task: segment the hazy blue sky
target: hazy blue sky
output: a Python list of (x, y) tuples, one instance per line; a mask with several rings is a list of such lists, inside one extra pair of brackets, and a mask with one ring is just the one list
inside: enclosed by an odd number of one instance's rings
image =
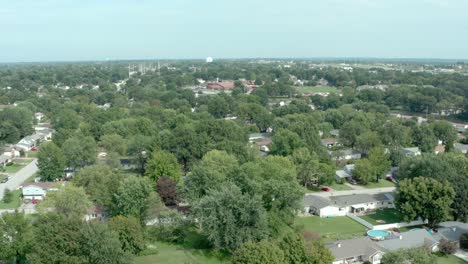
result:
[(210, 55), (215, 58), (252, 57), (335, 57), (444, 58), (468, 58), (468, 0), (153, 0), (0, 0), (0, 61), (32, 61), (130, 59), (176, 58), (202, 58)]

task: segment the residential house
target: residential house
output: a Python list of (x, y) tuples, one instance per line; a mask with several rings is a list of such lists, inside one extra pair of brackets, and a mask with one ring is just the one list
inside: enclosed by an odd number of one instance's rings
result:
[(268, 152), (270, 151), (270, 147), (272, 143), (272, 139), (270, 138), (265, 138), (259, 141), (256, 141), (255, 144), (259, 149), (259, 150), (264, 152)]
[(211, 82), (207, 83), (206, 88), (212, 90), (233, 90), (235, 87), (235, 82), (232, 80), (221, 81), (217, 80), (216, 82)]
[(16, 147), (25, 151), (29, 151), (34, 148), (38, 146), (41, 142), (51, 140), (53, 132), (53, 130), (49, 129), (41, 129), (43, 130), (38, 130), (33, 134), (29, 136), (27, 136), (20, 140), (15, 146)]
[(402, 148), (401, 151), (404, 155), (409, 157), (414, 156), (412, 157), (421, 155), (421, 151), (420, 151), (419, 147), (408, 147), (406, 148)]
[(467, 124), (457, 123), (452, 123), (452, 124), (456, 129), (458, 133), (463, 134), (466, 130), (467, 128), (468, 130), (468, 126)]
[(39, 122), (41, 122), (45, 117), (45, 115), (41, 112), (37, 112), (33, 115), (35, 115), (35, 119)]
[(100, 220), (98, 221), (105, 220), (107, 216), (107, 215), (105, 212), (104, 207), (97, 205), (95, 206), (94, 206), (89, 210), (87, 214), (85, 214), (84, 219), (85, 221)]
[(417, 248), (424, 247), (429, 249), (433, 252), (438, 251), (438, 241), (429, 233), (430, 231), (423, 229), (418, 229), (414, 230), (411, 230), (407, 232), (401, 233), (398, 235), (389, 236), (389, 237), (381, 241), (376, 242), (380, 248), (386, 252), (395, 251), (402, 249)]
[(361, 159), (361, 152), (351, 149), (342, 149), (344, 150), (331, 151), (329, 152), (331, 156), (331, 159), (336, 161), (355, 160)]
[(12, 158), (12, 159), (20, 156), (20, 151), (16, 149), (13, 145), (9, 145), (3, 149), (1, 153), (4, 155), (9, 157)]
[(355, 165), (353, 164), (349, 164), (344, 166), (343, 170), (337, 170), (335, 176), (336, 180), (340, 183), (343, 182), (343, 178), (345, 180), (349, 180), (351, 179), (353, 175), (353, 171), (355, 167)]
[(325, 139), (321, 139), (321, 144), (326, 147), (329, 148), (331, 148), (338, 145), (338, 140), (335, 138), (323, 138)]
[(269, 133), (252, 133), (248, 135), (250, 144), (260, 140), (264, 140), (265, 139), (270, 138), (271, 134)]
[(458, 151), (464, 154), (467, 154), (468, 152), (468, 144), (454, 143), (454, 148)]
[(6, 155), (2, 154), (1, 156), (0, 154), (0, 167), (6, 167), (7, 164), (11, 162), (11, 157), (10, 157)]
[(327, 245), (327, 246), (335, 258), (335, 260), (331, 263), (336, 264), (360, 263), (368, 261), (372, 264), (381, 264), (381, 259), (384, 253), (369, 237), (354, 238), (356, 239), (340, 240), (335, 242)]
[(58, 190), (58, 186), (60, 186), (60, 183), (54, 182), (35, 182), (33, 183), (29, 183), (25, 184), (22, 188), (22, 192), (23, 200), (42, 200), (46, 197), (46, 193), (51, 190)]
[(434, 153), (437, 154), (445, 152), (445, 146), (440, 144), (438, 145), (434, 148)]
[(468, 233), (468, 223), (459, 222), (451, 221), (447, 221), (449, 222), (444, 222), (439, 224), (440, 227), (433, 234), (434, 238), (438, 241), (440, 242), (440, 240), (444, 239), (457, 243), (458, 248), (459, 246), (460, 239), (463, 233)]
[(339, 136), (339, 130), (338, 129), (334, 129), (330, 131), (330, 135), (336, 138), (340, 137)]
[(340, 216), (344, 216), (349, 213), (353, 213), (358, 214), (383, 208), (394, 208), (393, 202), (394, 200), (393, 193), (389, 192), (388, 193), (370, 194), (355, 194), (340, 196), (323, 197), (315, 195), (306, 195), (303, 200), (304, 212), (320, 216), (321, 217)]
[(129, 170), (138, 169), (138, 167), (136, 163), (133, 159), (125, 158), (121, 158), (120, 161), (121, 166), (123, 170)]
[(367, 261), (373, 264), (379, 264), (384, 254), (402, 249), (407, 249), (424, 247), (429, 249), (433, 252), (437, 252), (439, 243), (436, 237), (423, 228), (402, 233), (398, 235), (391, 235), (380, 241), (374, 241), (368, 237), (362, 237), (345, 240), (340, 240), (333, 243), (327, 244), (327, 246), (335, 258), (333, 264), (361, 263)]

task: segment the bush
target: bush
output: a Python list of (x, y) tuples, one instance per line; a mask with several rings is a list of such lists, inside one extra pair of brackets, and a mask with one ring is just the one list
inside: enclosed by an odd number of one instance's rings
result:
[(156, 247), (154, 247), (148, 246), (147, 248), (139, 252), (138, 255), (141, 256), (155, 255), (159, 253), (159, 252)]
[(13, 198), (13, 193), (7, 188), (6, 190), (5, 188), (4, 195), (2, 200), (4, 203), (8, 203), (12, 202)]
[(187, 221), (183, 219), (181, 215), (177, 212), (172, 210), (162, 212), (158, 217), (159, 221), (160, 222), (147, 228), (147, 237), (149, 240), (176, 243), (180, 243), (184, 242), (188, 225)]
[(452, 254), (456, 252), (457, 248), (456, 242), (452, 242), (445, 239), (441, 239), (439, 243), (439, 249), (441, 253), (446, 254)]
[(468, 248), (468, 233), (465, 233), (461, 235), (460, 240), (460, 247), (463, 249), (467, 250)]

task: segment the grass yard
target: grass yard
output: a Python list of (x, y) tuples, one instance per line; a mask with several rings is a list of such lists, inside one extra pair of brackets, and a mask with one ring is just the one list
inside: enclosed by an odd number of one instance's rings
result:
[(444, 256), (440, 255), (438, 255), (436, 259), (437, 260), (437, 264), (467, 264), (468, 262), (465, 261), (455, 256), (451, 255)]
[(296, 218), (296, 224), (303, 226), (305, 230), (312, 232), (317, 233), (321, 235), (325, 242), (329, 242), (341, 239), (347, 239), (356, 237), (360, 237), (364, 236), (366, 231), (367, 231), (366, 227), (346, 216), (340, 217), (325, 218), (321, 218), (317, 216), (313, 216), (309, 217), (300, 217)]
[(329, 86), (298, 86), (300, 87), (295, 87), (297, 92), (301, 94), (313, 92), (317, 92), (326, 93), (326, 92), (331, 93), (337, 93), (338, 91), (339, 90), (335, 87)]
[(18, 172), (18, 171), (24, 167), (25, 167), (25, 164), (23, 164), (13, 163), (12, 165), (8, 166), (5, 167), (5, 171), (3, 172), (7, 173), (11, 173), (10, 174)]
[[(360, 216), (359, 217), (374, 225), (403, 222), (404, 221), (397, 210), (393, 209), (384, 209), (382, 210), (378, 210), (375, 212), (371, 214)], [(377, 220), (381, 220), (385, 221), (385, 223), (381, 223), (377, 222)]]
[(40, 152), (36, 151), (27, 151), (26, 154), (28, 158), (36, 158), (38, 157), (38, 153)]
[(347, 190), (351, 190), (353, 189), (348, 186), (344, 184), (340, 184), (335, 182), (328, 186), (337, 191)]
[(217, 264), (226, 263), (230, 263), (230, 258), (225, 256), (220, 257), (213, 253), (213, 251), (208, 250), (186, 249), (179, 245), (170, 244), (168, 243), (157, 242), (153, 244), (155, 245), (158, 253), (154, 255), (135, 257), (134, 264), (164, 263), (182, 263), (180, 264), (189, 263)]
[(4, 197), (0, 197), (0, 209), (13, 209), (18, 208), (21, 204), (21, 198), (20, 200), (21, 191), (19, 190), (15, 190), (11, 192), (13, 193), (12, 199), (12, 202), (8, 203), (4, 203), (2, 199)]
[(380, 179), (379, 181), (375, 183), (373, 182), (368, 183), (367, 185), (363, 185), (363, 187), (368, 188), (376, 188), (391, 187), (395, 187), (395, 184), (391, 182), (384, 179)]

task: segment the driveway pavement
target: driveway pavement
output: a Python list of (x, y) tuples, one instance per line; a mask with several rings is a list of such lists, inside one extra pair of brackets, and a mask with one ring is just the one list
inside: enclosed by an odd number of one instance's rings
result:
[(16, 189), (20, 186), (30, 177), (38, 171), (37, 163), (37, 159), (33, 159), (30, 163), (14, 174), (10, 175), (11, 179), (8, 182), (4, 183), (0, 183), (0, 199), (3, 197), (4, 191), (7, 188), (11, 190), (15, 190)]

